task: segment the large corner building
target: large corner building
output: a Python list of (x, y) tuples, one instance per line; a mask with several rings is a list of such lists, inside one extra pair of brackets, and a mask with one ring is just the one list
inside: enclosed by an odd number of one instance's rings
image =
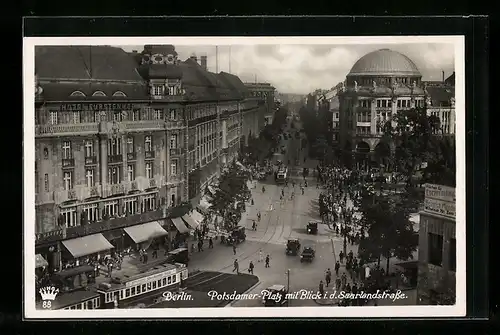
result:
[[(236, 76), (225, 72), (213, 73), (207, 70), (207, 58), (193, 56), (184, 61), (179, 60), (174, 46), (147, 45), (142, 52), (128, 53), (120, 48), (108, 46), (41, 46), (36, 48), (35, 150), (36, 212), (36, 250), (47, 257), (47, 252), (58, 254), (59, 242), (92, 234), (103, 234), (112, 242), (120, 239), (127, 227), (154, 221), (158, 222), (168, 230), (174, 229), (168, 219), (184, 215), (182, 205), (190, 202), (196, 206), (205, 187), (218, 176), (221, 166), (235, 159), (241, 146), (245, 144), (249, 135), (259, 134), (273, 108), (264, 97), (273, 96), (274, 89), (270, 85), (257, 95), (255, 86), (250, 89)], [(60, 256), (48, 256), (53, 261)]]
[(442, 134), (455, 134), (455, 123), (454, 74), (439, 83), (430, 83), (422, 81), (422, 75), (413, 61), (401, 53), (387, 49), (382, 49), (367, 54), (359, 59), (352, 67), (339, 93), (339, 118), (333, 122), (338, 122), (339, 148), (344, 158), (354, 157), (356, 162), (364, 167), (369, 167), (373, 162), (379, 164), (385, 162), (375, 157), (384, 157), (394, 149), (393, 144), (382, 141), (382, 129), (381, 125), (390, 120), (398, 111), (418, 107), (426, 107), (429, 114), (436, 115), (441, 120)]

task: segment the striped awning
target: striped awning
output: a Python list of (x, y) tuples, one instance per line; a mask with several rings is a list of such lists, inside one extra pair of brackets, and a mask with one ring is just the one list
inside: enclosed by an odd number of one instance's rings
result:
[(124, 230), (130, 237), (135, 243), (140, 243), (157, 237), (164, 236), (168, 234), (166, 230), (162, 228), (160, 224), (156, 221), (152, 221), (154, 222), (150, 222), (129, 227), (124, 228)]
[(62, 241), (62, 243), (75, 259), (76, 258), (93, 254), (107, 250), (110, 250), (114, 248), (112, 244), (101, 234), (99, 233), (69, 240)]
[(187, 214), (183, 216), (182, 217), (183, 221), (191, 228), (193, 229), (197, 229), (200, 224), (200, 223), (195, 220), (191, 215)]
[(171, 218), (172, 221), (175, 226), (180, 233), (187, 233), (191, 230), (188, 227), (181, 218)]
[(41, 254), (36, 254), (35, 256), (35, 260), (36, 268), (39, 268), (48, 266), (48, 262), (45, 259)]

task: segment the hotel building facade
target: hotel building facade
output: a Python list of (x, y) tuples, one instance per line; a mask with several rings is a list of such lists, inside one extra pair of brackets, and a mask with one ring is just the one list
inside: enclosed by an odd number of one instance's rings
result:
[(141, 53), (128, 53), (120, 48), (108, 46), (38, 46), (35, 51), (36, 92), (35, 103), (35, 194), (36, 253), (46, 258), (50, 267), (56, 268), (61, 262), (62, 241), (98, 235), (102, 235), (118, 249), (123, 244), (124, 228), (155, 221), (170, 232), (179, 231), (179, 218), (189, 214), (189, 201), (196, 207), (203, 189), (218, 176), (221, 166), (235, 159), (241, 145), (245, 143), (245, 133), (259, 134), (264, 125), (260, 120), (267, 116), (268, 107), (265, 100), (249, 91), (237, 76), (227, 73), (213, 73), (207, 70), (207, 56), (202, 56), (199, 63), (196, 55), (180, 62), (174, 47), (169, 45), (147, 45)]

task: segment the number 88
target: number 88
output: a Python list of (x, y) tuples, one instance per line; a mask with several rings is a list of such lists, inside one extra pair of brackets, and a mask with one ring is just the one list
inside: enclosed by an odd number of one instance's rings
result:
[(43, 301), (42, 306), (43, 308), (47, 309), (51, 308), (51, 301)]

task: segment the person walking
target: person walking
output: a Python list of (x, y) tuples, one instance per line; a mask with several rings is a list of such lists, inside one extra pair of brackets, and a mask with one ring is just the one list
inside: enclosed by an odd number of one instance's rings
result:
[(344, 259), (344, 255), (343, 251), (340, 251), (339, 255), (340, 263), (343, 263)]
[(212, 237), (209, 237), (209, 249), (212, 249), (213, 247), (213, 242)]
[(236, 255), (236, 245), (237, 244), (233, 243), (233, 255)]
[(231, 272), (235, 272), (235, 270), (238, 275), (239, 273), (239, 264), (237, 260), (238, 259), (235, 259), (233, 264), (234, 266), (233, 271)]
[(268, 254), (265, 259), (265, 267), (268, 268), (270, 267), (270, 258), (269, 254)]
[(326, 286), (329, 287), (329, 285), (331, 281), (331, 276), (332, 276), (330, 268), (328, 268), (326, 272), (325, 277)]
[(324, 285), (322, 280), (321, 279), (319, 285), (318, 289), (321, 296), (324, 296)]
[(250, 261), (249, 265), (248, 272), (253, 275), (254, 273), (254, 265), (252, 261)]
[(263, 260), (263, 255), (262, 250), (259, 250), (259, 257), (258, 262), (262, 262)]
[(339, 261), (336, 261), (334, 269), (336, 274), (336, 277), (338, 277), (339, 273), (340, 265)]

